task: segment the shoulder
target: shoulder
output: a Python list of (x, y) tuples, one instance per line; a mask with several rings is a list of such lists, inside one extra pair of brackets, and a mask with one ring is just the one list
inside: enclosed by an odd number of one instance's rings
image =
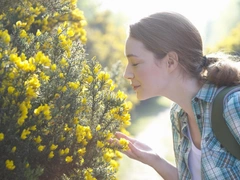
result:
[(237, 110), (238, 110), (239, 115), (240, 113), (240, 87), (238, 90), (231, 93), (227, 96), (225, 97), (224, 102), (224, 110), (230, 111)]
[(240, 143), (240, 90), (230, 93), (226, 98), (225, 96), (224, 105), (224, 110), (223, 115), (229, 128), (239, 143)]

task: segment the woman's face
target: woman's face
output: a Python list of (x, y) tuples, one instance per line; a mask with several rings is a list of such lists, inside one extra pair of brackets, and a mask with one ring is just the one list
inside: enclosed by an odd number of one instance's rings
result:
[(125, 71), (124, 76), (126, 79), (130, 80), (132, 86), (134, 90), (137, 94), (137, 99), (144, 100), (153, 97), (162, 95), (168, 83), (168, 76), (167, 63), (166, 65), (167, 60), (167, 56), (161, 59), (157, 59), (152, 52), (146, 49), (143, 43), (133, 38), (129, 37), (126, 42), (126, 47), (125, 52), (128, 59), (128, 63)]

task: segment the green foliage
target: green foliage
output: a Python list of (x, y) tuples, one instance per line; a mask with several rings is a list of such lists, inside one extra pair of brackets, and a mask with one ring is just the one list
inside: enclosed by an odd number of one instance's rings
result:
[(130, 123), (130, 116), (128, 112), (131, 105), (126, 100), (126, 96), (123, 92), (115, 90), (115, 84), (108, 73), (102, 70), (100, 63), (94, 59), (87, 59), (83, 44), (86, 42), (85, 19), (82, 12), (76, 7), (76, 0), (62, 1), (56, 1), (52, 0), (38, 1), (21, 0), (14, 3), (8, 4), (6, 9), (1, 11), (0, 18), (0, 144), (1, 164), (0, 179), (78, 179), (95, 180), (116, 179), (115, 175), (118, 169), (118, 160), (122, 155), (118, 152), (121, 148), (109, 144), (108, 140), (113, 137), (116, 131), (126, 131), (125, 129)]
[(216, 49), (221, 50), (232, 53), (240, 55), (240, 24), (239, 24), (230, 32), (229, 36), (228, 36), (221, 41), (221, 42), (216, 45)]
[(96, 57), (104, 68), (108, 70), (112, 77), (117, 83), (116, 88), (124, 91), (128, 93), (128, 98), (133, 104), (133, 108), (139, 102), (136, 97), (136, 96), (128, 82), (123, 77), (124, 70), (127, 63), (127, 59), (124, 54), (125, 49), (125, 41), (127, 37), (126, 24), (126, 20), (123, 14), (117, 14), (109, 10), (104, 10), (100, 8), (101, 6), (100, 2), (96, 0), (82, 0), (78, 2), (78, 7), (82, 7), (85, 13), (88, 20), (88, 24), (86, 27), (88, 33), (87, 38), (88, 40), (86, 44), (86, 51), (89, 57), (97, 56)]
[(124, 24), (123, 16), (114, 14), (113, 12), (106, 10), (101, 10), (95, 9), (98, 7), (97, 2), (93, 3), (92, 1), (88, 2), (88, 0), (83, 0), (78, 2), (78, 4), (81, 8), (82, 3), (84, 6), (84, 10), (89, 13), (86, 13), (86, 17), (88, 18), (88, 25), (86, 28), (88, 32), (88, 41), (86, 45), (87, 51), (91, 57), (96, 56), (103, 66), (109, 68), (118, 61), (126, 62), (126, 59), (124, 55), (124, 47), (126, 36), (126, 29), (123, 24)]

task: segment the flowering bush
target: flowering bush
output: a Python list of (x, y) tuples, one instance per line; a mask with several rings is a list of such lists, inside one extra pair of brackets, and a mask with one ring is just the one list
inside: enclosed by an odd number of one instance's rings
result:
[(129, 111), (131, 104), (126, 101), (126, 96), (123, 92), (115, 90), (115, 85), (109, 74), (103, 70), (98, 61), (94, 59), (87, 59), (83, 44), (86, 42), (86, 33), (84, 29), (86, 23), (83, 13), (75, 7), (75, 0), (47, 0), (39, 1), (20, 0), (9, 5), (0, 15), (0, 146), (0, 179), (73, 179), (98, 180), (115, 179), (118, 166), (118, 160), (121, 156), (119, 150), (127, 148), (127, 142), (121, 140), (122, 147), (111, 145), (108, 140), (113, 137), (116, 131), (126, 131), (125, 129), (130, 123)]

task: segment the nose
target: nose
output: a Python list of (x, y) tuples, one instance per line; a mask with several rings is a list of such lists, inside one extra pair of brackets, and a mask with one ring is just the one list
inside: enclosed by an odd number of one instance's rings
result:
[(130, 79), (134, 78), (134, 75), (131, 71), (129, 66), (128, 64), (123, 75), (124, 78), (126, 79)]

